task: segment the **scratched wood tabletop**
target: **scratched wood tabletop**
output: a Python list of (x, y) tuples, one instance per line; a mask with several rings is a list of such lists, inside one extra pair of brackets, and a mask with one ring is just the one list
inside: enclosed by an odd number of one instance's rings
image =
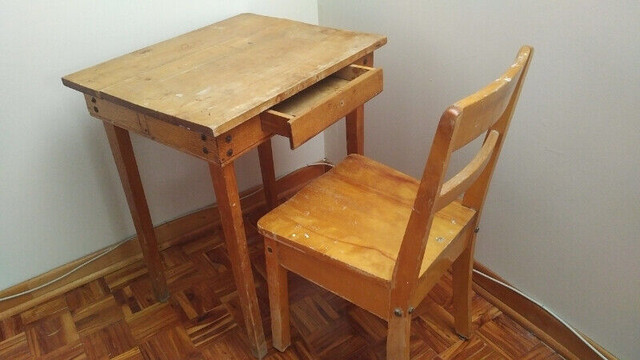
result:
[(322, 27), (289, 20), (250, 14), (242, 14), (142, 49), (64, 77), (63, 84), (89, 95), (108, 100), (148, 115), (207, 134), (217, 136), (260, 113), (372, 52), (386, 43), (386, 36), (359, 33)]

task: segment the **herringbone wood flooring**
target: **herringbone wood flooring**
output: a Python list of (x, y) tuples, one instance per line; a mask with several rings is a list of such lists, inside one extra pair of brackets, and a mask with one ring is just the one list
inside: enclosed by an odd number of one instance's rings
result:
[[(0, 359), (250, 359), (242, 318), (222, 235), (219, 229), (212, 234), (168, 248), (162, 254), (166, 274), (171, 292), (171, 299), (165, 304), (154, 300), (144, 263), (138, 262), (19, 314), (0, 320)], [(450, 277), (446, 276), (434, 288), (419, 309), (412, 325), (411, 353), (413, 359), (562, 359), (560, 356), (477, 294), (473, 300), (474, 336), (468, 341), (460, 340), (453, 331)], [(384, 359), (386, 325), (382, 320), (315, 286), (298, 277), (290, 276), (293, 345), (284, 353), (271, 349), (266, 359)], [(258, 292), (266, 335), (270, 339), (268, 303), (263, 264), (262, 243), (252, 226), (259, 215), (253, 214), (246, 220)]]

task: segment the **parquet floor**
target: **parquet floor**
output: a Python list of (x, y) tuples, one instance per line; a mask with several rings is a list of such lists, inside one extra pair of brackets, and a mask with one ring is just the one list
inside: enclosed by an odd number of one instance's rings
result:
[[(61, 296), (9, 318), (0, 319), (0, 359), (251, 359), (221, 230), (206, 236), (168, 248), (162, 254), (171, 293), (169, 303), (159, 303), (153, 298), (145, 266), (139, 262), (70, 291)], [(468, 341), (462, 341), (453, 332), (450, 277), (445, 276), (435, 287), (418, 310), (412, 325), (411, 351), (412, 359), (563, 359), (560, 356), (477, 294), (473, 300), (474, 336)], [(386, 323), (376, 317), (297, 277), (290, 277), (293, 344), (284, 354), (271, 348), (266, 359), (300, 360), (305, 359), (384, 359)], [(251, 225), (247, 229), (266, 335), (270, 339), (269, 317), (261, 241)], [(257, 216), (253, 215), (246, 223), (255, 224)]]

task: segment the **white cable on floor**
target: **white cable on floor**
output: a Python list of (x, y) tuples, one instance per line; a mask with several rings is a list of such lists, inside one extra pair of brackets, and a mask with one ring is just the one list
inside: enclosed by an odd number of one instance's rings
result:
[(526, 294), (512, 286), (504, 282), (482, 272), (476, 269), (473, 269), (473, 272), (480, 275), (485, 278), (507, 288), (524, 297), (538, 306), (544, 310), (565, 326), (574, 334), (586, 345), (592, 350), (600, 357), (604, 360), (608, 360), (608, 358), (606, 357), (594, 347), (579, 333), (570, 325), (562, 319), (551, 310), (536, 300), (532, 298)]
[(8, 300), (32, 293), (47, 286), (64, 278), (68, 276), (74, 272), (109, 253), (131, 239), (131, 238), (121, 241), (105, 249), (101, 252), (95, 256), (56, 278), (49, 281), (34, 288), (18, 293), (4, 297), (0, 298), (0, 302)]

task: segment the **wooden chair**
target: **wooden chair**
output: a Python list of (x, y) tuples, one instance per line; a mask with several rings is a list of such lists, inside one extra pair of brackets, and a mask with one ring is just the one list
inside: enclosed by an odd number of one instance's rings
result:
[[(514, 64), (499, 78), (474, 94), (463, 99), (448, 108), (440, 119), (421, 181), (360, 155), (350, 155), (334, 168), (308, 185), (290, 199), (259, 220), (258, 229), (264, 237), (274, 348), (284, 351), (290, 343), (287, 271), (292, 271), (388, 321), (387, 359), (408, 359), (411, 317), (412, 313), (443, 273), (452, 266), (456, 332), (467, 339), (471, 334), (471, 281), (475, 236), (491, 177), (522, 87), (533, 49), (524, 45), (520, 50)], [(445, 182), (445, 177), (451, 154), (481, 135), (485, 136), (483, 145), (466, 167)]]

